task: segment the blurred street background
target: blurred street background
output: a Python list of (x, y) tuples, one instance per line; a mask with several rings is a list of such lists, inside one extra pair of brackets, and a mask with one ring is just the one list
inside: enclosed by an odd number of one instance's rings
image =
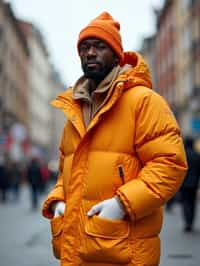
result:
[[(122, 22), (126, 22), (124, 33), (124, 46), (129, 47), (125, 50), (133, 50), (141, 53), (149, 65), (153, 83), (153, 88), (167, 100), (180, 126), (184, 140), (190, 138), (195, 155), (194, 168), (200, 165), (199, 157), (200, 153), (200, 0), (144, 0), (133, 4), (132, 0), (127, 0), (127, 11), (122, 5), (125, 3), (117, 3), (112, 0), (103, 3), (96, 0), (89, 3), (87, 0), (77, 8), (79, 4), (76, 0), (58, 5), (56, 1), (38, 1), (12, 0), (8, 1), (0, 0), (0, 266), (48, 266), (59, 265), (58, 261), (54, 259), (51, 251), (49, 222), (41, 216), (40, 210), (42, 201), (50, 189), (55, 183), (58, 170), (59, 146), (60, 138), (63, 126), (66, 119), (64, 114), (50, 106), (50, 101), (72, 84), (79, 78), (80, 70), (76, 68), (76, 64), (80, 65), (76, 47), (77, 36), (80, 29), (103, 10), (109, 10), (111, 14)], [(200, 260), (199, 246), (200, 240), (200, 216), (199, 181), (199, 175), (183, 185), (175, 197), (168, 202), (165, 211), (164, 227), (161, 235), (162, 241), (162, 247), (161, 266), (200, 266)], [(86, 5), (88, 11), (83, 11)]]

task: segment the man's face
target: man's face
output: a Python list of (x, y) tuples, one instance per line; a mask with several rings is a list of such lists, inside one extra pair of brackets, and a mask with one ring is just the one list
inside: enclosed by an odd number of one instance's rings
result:
[(81, 44), (80, 45), (79, 52), (81, 60), (82, 69), (84, 73), (85, 77), (95, 80), (103, 80), (108, 73), (118, 64), (119, 60), (116, 55), (107, 43), (99, 39), (93, 38), (88, 38), (90, 39), (83, 40)]

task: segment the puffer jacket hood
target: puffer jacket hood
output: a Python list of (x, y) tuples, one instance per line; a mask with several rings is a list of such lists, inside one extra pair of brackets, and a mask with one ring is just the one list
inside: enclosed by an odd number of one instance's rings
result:
[[(125, 52), (123, 61), (121, 64), (122, 67), (127, 66), (125, 65), (129, 65), (131, 67), (127, 70), (129, 71), (125, 71), (124, 76), (120, 77), (123, 79), (127, 82), (126, 80), (128, 79), (128, 87), (131, 86), (131, 87), (139, 85), (141, 86), (145, 86), (149, 88), (152, 88), (152, 84), (151, 80), (150, 73), (149, 69), (143, 58), (139, 53), (133, 52)], [(123, 71), (123, 67), (122, 69), (122, 73)]]

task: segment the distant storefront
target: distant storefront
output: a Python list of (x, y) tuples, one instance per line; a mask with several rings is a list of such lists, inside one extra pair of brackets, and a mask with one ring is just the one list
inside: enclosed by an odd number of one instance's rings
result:
[(198, 116), (192, 116), (190, 122), (191, 131), (192, 135), (199, 136), (200, 136), (200, 115)]

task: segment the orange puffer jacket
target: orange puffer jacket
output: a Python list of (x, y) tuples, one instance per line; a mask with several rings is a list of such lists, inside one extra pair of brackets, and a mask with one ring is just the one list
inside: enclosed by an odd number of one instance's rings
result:
[[(162, 207), (167, 200), (175, 194), (182, 182), (187, 169), (187, 165), (179, 127), (173, 115), (164, 99), (151, 89), (151, 83), (147, 67), (141, 57), (137, 54), (129, 52), (125, 56), (125, 62), (132, 66), (125, 73), (121, 74), (113, 84), (113, 91), (109, 99), (94, 117), (86, 130), (83, 120), (80, 103), (72, 99), (72, 90), (68, 90), (57, 97), (54, 102), (55, 106), (62, 109), (68, 119), (64, 128), (61, 144), (60, 173), (57, 183), (46, 199), (43, 206), (43, 215), (51, 220), (54, 251), (57, 257), (61, 257), (61, 266), (110, 266), (115, 265), (138, 266), (154, 266), (159, 264), (160, 250), (160, 242), (159, 235), (162, 223)], [(91, 218), (86, 217), (87, 211), (94, 205), (99, 202), (112, 197), (116, 194), (120, 197), (127, 210), (127, 216), (123, 221), (106, 219), (95, 216)], [(66, 202), (65, 216), (53, 218), (50, 208), (51, 203), (56, 200), (62, 200)]]

